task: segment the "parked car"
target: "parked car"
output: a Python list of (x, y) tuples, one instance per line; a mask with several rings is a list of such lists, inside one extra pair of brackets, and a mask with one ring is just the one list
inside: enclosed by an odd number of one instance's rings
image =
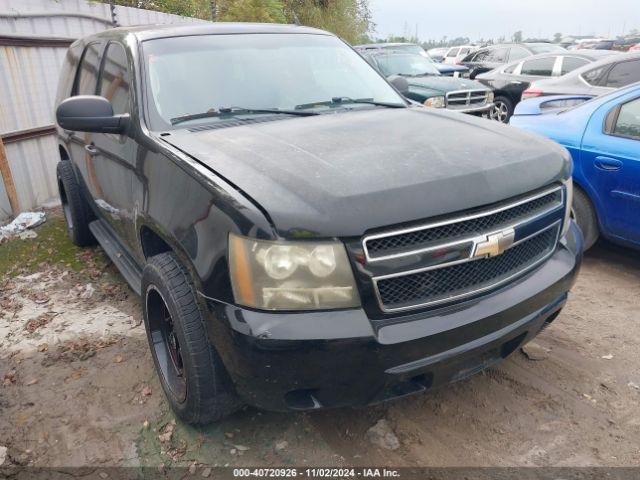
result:
[(559, 315), (580, 266), (582, 237), (569, 215), (571, 159), (567, 151), (551, 141), (497, 123), (410, 104), (356, 52), (332, 33), (293, 25), (212, 23), (114, 28), (73, 42), (63, 63), (56, 104), (58, 149), (57, 180), (69, 234), (75, 245), (87, 245), (97, 239), (134, 290), (142, 296), (143, 316), (153, 360), (169, 403), (180, 418), (194, 424), (217, 420), (243, 403), (270, 410), (293, 411), (376, 403), (458, 381), (501, 360), (530, 340)]
[(591, 47), (590, 48), (594, 50), (611, 50), (613, 49), (615, 44), (615, 40), (602, 40), (598, 42), (597, 42)]
[(567, 148), (573, 157), (574, 165), (573, 177), (574, 181), (573, 214), (584, 235), (586, 249), (591, 247), (600, 235), (619, 243), (640, 248), (640, 213), (638, 215), (640, 196), (640, 84), (635, 84), (579, 104), (572, 108), (565, 108), (576, 101), (585, 100), (579, 96), (550, 96), (527, 100), (518, 105), (511, 121), (512, 125), (549, 137)]
[(582, 50), (574, 52), (549, 53), (531, 56), (508, 64), (504, 66), (476, 76), (476, 80), (494, 90), (495, 99), (494, 104), (490, 112), (490, 118), (507, 124), (513, 112), (515, 106), (520, 101), (523, 91), (529, 88), (530, 84), (535, 81), (553, 77), (559, 77), (596, 60), (617, 53), (612, 51), (594, 50)]
[(621, 51), (624, 52), (628, 51), (634, 45), (640, 41), (640, 37), (627, 37), (623, 38), (619, 38), (614, 41), (613, 50)]
[(420, 45), (408, 43), (381, 43), (377, 44), (359, 45), (353, 47), (360, 53), (369, 53), (381, 51), (392, 51), (402, 53), (417, 54), (421, 55), (434, 64), (440, 73), (447, 76), (458, 76), (465, 75), (468, 71), (467, 67), (459, 65), (449, 65), (437, 62), (428, 55), (428, 54)]
[(640, 50), (640, 43), (638, 43), (630, 47), (628, 51), (631, 52), (639, 52)]
[(407, 85), (401, 92), (405, 97), (428, 107), (437, 108), (444, 108), (461, 112), (480, 115), (488, 113), (493, 104), (493, 93), (491, 89), (473, 80), (449, 77), (441, 75), (432, 63), (420, 55), (392, 52), (388, 50), (364, 54), (366, 60), (386, 77), (392, 78), (398, 75), (407, 79)]
[(427, 50), (427, 53), (435, 62), (440, 63), (444, 60), (444, 56), (445, 56), (449, 49), (448, 47), (440, 47), (438, 48), (434, 48)]
[(482, 48), (470, 54), (461, 61), (461, 65), (466, 66), (469, 70), (469, 78), (474, 79), (476, 75), (486, 72), (503, 65), (532, 55), (544, 53), (559, 53), (567, 51), (558, 45), (545, 43), (520, 43), (518, 44), (498, 44)]
[(462, 59), (471, 53), (478, 50), (479, 48), (478, 46), (470, 45), (464, 45), (460, 46), (450, 47), (444, 56), (443, 63), (456, 65), (460, 63)]
[(640, 53), (628, 53), (607, 57), (579, 68), (561, 77), (541, 80), (533, 82), (522, 94), (523, 99), (546, 95), (575, 95), (598, 96), (609, 92), (614, 89), (623, 87), (632, 83), (640, 81)]

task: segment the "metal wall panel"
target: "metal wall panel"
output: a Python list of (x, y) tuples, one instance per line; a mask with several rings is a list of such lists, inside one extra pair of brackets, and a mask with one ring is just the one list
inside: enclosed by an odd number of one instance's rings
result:
[[(47, 46), (43, 44), (31, 46), (0, 45), (0, 136), (54, 125), (54, 103), (59, 73), (66, 51), (65, 46)], [(0, 0), (0, 35), (28, 39), (59, 38), (72, 40), (113, 27), (110, 5), (82, 0)], [(57, 197), (57, 188), (55, 182), (55, 166), (59, 159), (57, 144), (53, 134), (36, 138), (23, 138), (4, 143), (21, 211), (32, 209)], [(202, 22), (201, 20), (126, 7), (116, 7), (116, 19), (121, 26), (133, 25)], [(0, 180), (0, 221), (9, 216), (10, 208), (4, 186)]]

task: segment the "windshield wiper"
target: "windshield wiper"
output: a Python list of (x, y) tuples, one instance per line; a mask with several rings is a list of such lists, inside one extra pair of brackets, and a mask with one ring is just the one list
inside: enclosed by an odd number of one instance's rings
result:
[(282, 114), (304, 116), (318, 115), (318, 112), (313, 112), (294, 110), (281, 109), (273, 108), (273, 109), (234, 107), (222, 107), (218, 109), (212, 109), (208, 111), (199, 113), (182, 115), (171, 119), (170, 122), (173, 125), (192, 120), (207, 118), (224, 117), (247, 114)]
[(333, 97), (331, 100), (314, 102), (306, 104), (297, 105), (294, 109), (299, 110), (308, 109), (317, 106), (343, 105), (348, 104), (366, 104), (391, 108), (406, 108), (406, 104), (402, 103), (392, 103), (375, 101), (371, 98), (354, 99), (349, 97)]

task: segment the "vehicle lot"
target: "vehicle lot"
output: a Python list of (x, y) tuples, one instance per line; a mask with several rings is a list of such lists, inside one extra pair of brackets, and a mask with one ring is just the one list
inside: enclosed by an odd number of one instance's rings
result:
[[(640, 331), (637, 327), (640, 261), (632, 251), (601, 243), (587, 253), (583, 268), (564, 313), (523, 353), (518, 351), (500, 366), (450, 387), (361, 410), (344, 409), (303, 414), (268, 413), (248, 408), (217, 424), (201, 429), (175, 424), (161, 391), (146, 342), (139, 302), (99, 248), (80, 250), (69, 244), (59, 212), (49, 212), (49, 220), (37, 230), (38, 238), (3, 243), (0, 261), (0, 446), (8, 447), (7, 463), (49, 466), (190, 464), (194, 462), (211, 465), (298, 465), (483, 466), (528, 465), (580, 466), (591, 465), (638, 465), (640, 461)], [(381, 418), (386, 419), (401, 443), (394, 452), (370, 445), (365, 432)]]

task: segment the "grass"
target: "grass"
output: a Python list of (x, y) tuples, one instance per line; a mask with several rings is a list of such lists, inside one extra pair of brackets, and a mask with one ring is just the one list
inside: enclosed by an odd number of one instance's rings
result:
[(37, 238), (29, 239), (23, 239), (15, 238), (0, 244), (0, 277), (14, 277), (21, 274), (29, 274), (40, 270), (46, 265), (55, 265), (75, 271), (80, 271), (87, 267), (87, 260), (90, 260), (98, 266), (106, 267), (107, 263), (106, 257), (98, 253), (96, 249), (82, 249), (73, 245), (67, 234), (65, 221), (59, 213), (48, 211), (45, 223), (34, 229), (37, 234)]

